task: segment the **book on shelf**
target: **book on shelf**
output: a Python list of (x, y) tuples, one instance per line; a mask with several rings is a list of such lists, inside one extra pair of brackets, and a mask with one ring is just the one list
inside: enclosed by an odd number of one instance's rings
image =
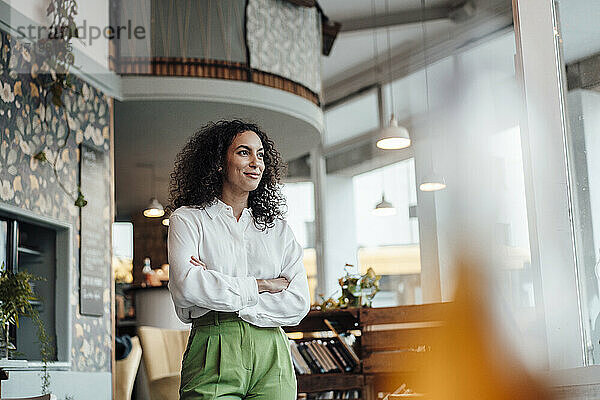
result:
[(331, 323), (328, 319), (324, 319), (323, 321), (325, 324), (339, 341), (342, 345), (346, 353), (351, 357), (355, 364), (360, 364), (360, 360), (359, 358), (352, 348), (352, 346), (355, 340), (356, 339), (354, 335), (340, 335), (335, 329)]
[(300, 344), (306, 346), (308, 356), (312, 358), (313, 362), (317, 365), (318, 371), (319, 373), (323, 373), (327, 372), (327, 368), (325, 366), (322, 362), (322, 360), (317, 353), (311, 341), (307, 341)]
[(290, 346), (293, 364), (295, 369), (298, 374), (310, 374), (311, 372), (309, 365), (306, 361), (301, 355), (298, 349), (296, 342), (290, 339)]
[(308, 394), (306, 397), (307, 400), (315, 400), (338, 399), (359, 399), (361, 398), (359, 390), (345, 390), (341, 391), (327, 391)]
[(304, 359), (308, 365), (311, 373), (324, 373), (324, 370), (316, 360), (314, 356), (308, 347), (306, 343), (297, 343), (298, 349), (301, 355)]
[(344, 348), (342, 347), (340, 343), (333, 339), (328, 341), (328, 347), (332, 353), (336, 358), (342, 365), (345, 372), (350, 372), (354, 370), (357, 365), (354, 361), (351, 356), (346, 353)]
[(327, 359), (331, 367), (331, 372), (340, 372), (344, 371), (339, 362), (337, 362), (332, 352), (326, 347), (325, 342), (318, 340), (317, 343), (322, 350), (322, 352)]
[(324, 367), (326, 373), (335, 372), (341, 372), (337, 368), (333, 362), (331, 362), (328, 356), (328, 351), (325, 350), (320, 340), (312, 340), (309, 345), (313, 348), (315, 354), (319, 359), (320, 364)]
[(298, 374), (309, 374), (351, 372), (355, 370), (359, 365), (348, 351), (348, 347), (340, 343), (340, 339), (328, 338), (324, 339), (310, 339), (301, 341), (297, 341), (290, 339), (290, 345), (293, 364)]

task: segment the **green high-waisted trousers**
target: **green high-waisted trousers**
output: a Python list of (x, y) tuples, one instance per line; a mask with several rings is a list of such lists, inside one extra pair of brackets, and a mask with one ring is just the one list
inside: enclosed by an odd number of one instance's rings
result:
[(288, 339), (281, 328), (261, 328), (250, 324), (240, 319), (236, 313), (227, 313), (211, 311), (205, 315), (193, 320), (192, 328), (182, 363), (181, 381), (179, 393), (181, 400), (211, 400), (215, 399), (228, 400), (250, 399), (263, 400), (296, 400), (296, 381), (291, 359)]

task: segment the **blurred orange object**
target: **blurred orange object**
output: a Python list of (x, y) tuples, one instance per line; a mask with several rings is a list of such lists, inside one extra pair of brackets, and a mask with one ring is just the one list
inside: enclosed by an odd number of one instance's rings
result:
[(425, 377), (427, 397), (435, 400), (454, 399), (484, 399), (488, 400), (529, 399), (552, 399), (549, 389), (529, 372), (503, 339), (491, 312), (491, 299), (487, 277), (480, 268), (464, 263), (459, 270), (454, 302), (450, 305), (444, 325), (432, 342), (432, 350), (426, 364)]

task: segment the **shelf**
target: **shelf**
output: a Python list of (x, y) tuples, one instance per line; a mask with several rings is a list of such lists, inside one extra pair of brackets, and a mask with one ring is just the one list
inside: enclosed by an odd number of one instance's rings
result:
[(117, 320), (116, 325), (118, 327), (128, 327), (137, 326), (137, 321), (135, 320)]
[(20, 245), (17, 249), (18, 252), (24, 254), (38, 256), (42, 256), (43, 254), (42, 252), (29, 248), (21, 246)]
[(362, 390), (364, 386), (364, 377), (362, 374), (342, 373), (328, 373), (324, 374), (302, 374), (296, 375), (298, 386), (298, 393), (309, 393), (334, 390), (344, 390), (357, 389)]
[(298, 326), (284, 327), (285, 332), (308, 332), (329, 331), (329, 329), (322, 320), (328, 319), (340, 333), (349, 330), (360, 329), (359, 324), (359, 312), (360, 308), (349, 308), (347, 309), (343, 309), (323, 311), (317, 310), (311, 310)]

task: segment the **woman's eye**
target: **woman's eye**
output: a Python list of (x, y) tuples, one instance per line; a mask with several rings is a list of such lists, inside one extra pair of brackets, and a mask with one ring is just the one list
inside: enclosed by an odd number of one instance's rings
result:
[(259, 153), (258, 156), (261, 160), (264, 156), (264, 154), (263, 153)]
[(248, 152), (245, 150), (240, 151), (238, 154), (243, 155), (248, 155)]

